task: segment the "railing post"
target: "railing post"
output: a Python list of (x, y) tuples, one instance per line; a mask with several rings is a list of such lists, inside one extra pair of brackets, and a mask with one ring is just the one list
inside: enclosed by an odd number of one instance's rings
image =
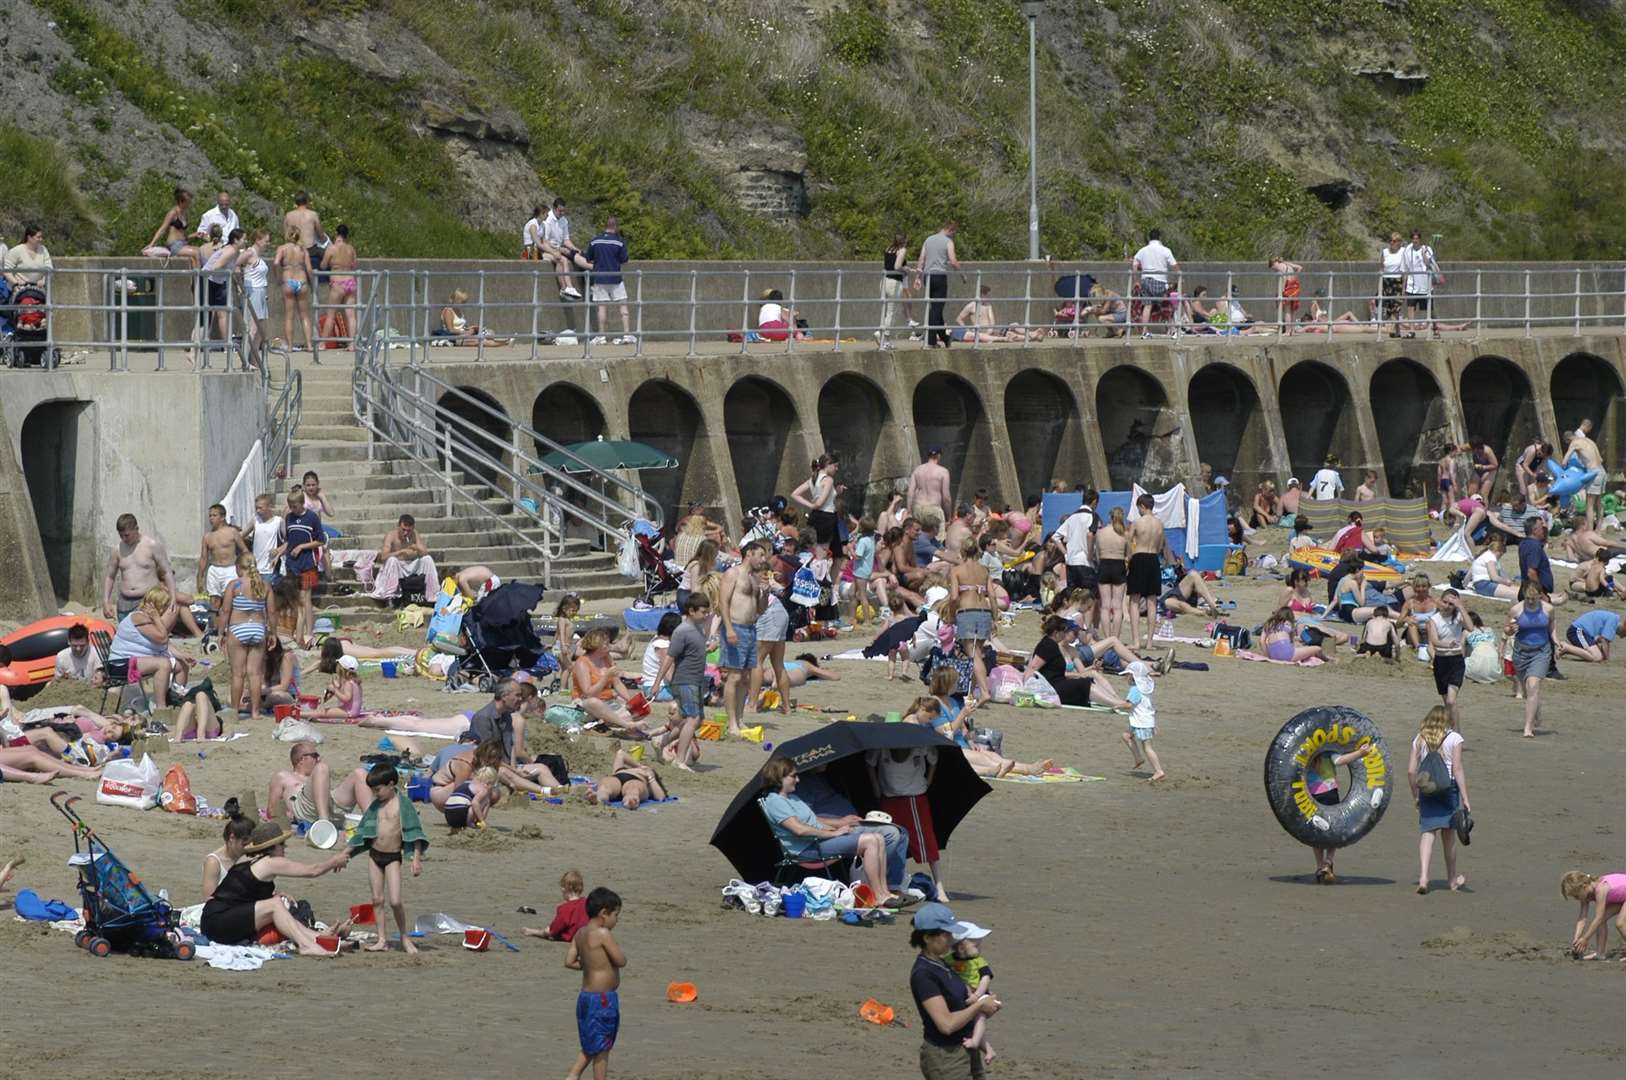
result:
[(644, 342), (643, 307), (643, 270), (634, 270), (635, 282), (635, 293), (634, 297), (635, 311), (635, 323), (637, 330), (635, 341), (635, 357), (641, 357), (643, 353)]
[(696, 354), (697, 314), (696, 304), (697, 300), (697, 294), (698, 272), (691, 269), (691, 278), (689, 294), (689, 327), (687, 356), (693, 358)]
[[(744, 271), (742, 290), (742, 308), (740, 352), (743, 356), (748, 350), (749, 336), (754, 329), (750, 326), (751, 318), (750, 269)], [(690, 355), (693, 355), (692, 342)]]
[(834, 351), (841, 352), (841, 318), (843, 275), (843, 269), (838, 267), (836, 271), (836, 285), (834, 331), (833, 335), (834, 343)]
[(477, 345), (476, 358), (477, 362), (483, 361), (486, 319), (484, 306), (485, 300), (486, 271), (482, 268), (478, 273), (478, 285), (477, 310), (481, 332), (477, 335)]
[(787, 324), (786, 330), (785, 351), (788, 355), (793, 351), (797, 332), (797, 326), (795, 316), (796, 292), (796, 284), (797, 278), (796, 271), (793, 267), (789, 273), (789, 291), (785, 306), (786, 310), (784, 320)]
[[(1124, 337), (1133, 338), (1136, 324), (1134, 317), (1137, 304), (1136, 276), (1132, 266), (1126, 274), (1126, 288), (1124, 292), (1125, 308)], [(1144, 302), (1139, 300), (1142, 311), (1144, 317)]]
[(1023, 328), (1023, 345), (1024, 349), (1028, 348), (1032, 329), (1032, 267), (1027, 267), (1025, 274), (1025, 290)]
[(446, 516), (450, 517), (452, 512), (452, 491), (454, 483), (453, 467), (452, 434), (450, 426), (443, 427), (443, 457), (445, 468), (444, 506)]
[(973, 293), (972, 302), (975, 313), (971, 329), (973, 350), (980, 348), (981, 328), (980, 324), (982, 297), (982, 270), (978, 268), (973, 287)]
[(1230, 317), (1234, 286), (1234, 272), (1228, 270), (1226, 274), (1225, 294), (1221, 301), (1226, 305), (1226, 318), (1225, 327), (1230, 328)]
[[(128, 371), (128, 340), (129, 334), (128, 319), (129, 305), (128, 300), (130, 288), (133, 284), (127, 268), (121, 267), (118, 288), (120, 299), (119, 346), (115, 370)], [(162, 337), (161, 331), (158, 336)]]
[(1579, 336), (1581, 329), (1581, 299), (1582, 271), (1578, 266), (1575, 271), (1574, 304), (1574, 318), (1575, 334)]
[(1524, 273), (1524, 320), (1525, 336), (1528, 338), (1532, 336), (1531, 321), (1531, 271), (1527, 268)]
[(1483, 331), (1483, 270), (1475, 270), (1475, 305), (1474, 326), (1475, 340), (1479, 338)]
[(1074, 348), (1078, 348), (1082, 293), (1082, 272), (1073, 274), (1073, 312), (1071, 338)]
[(511, 444), (512, 475), (511, 479), (512, 499), (517, 510), (521, 495), (522, 483), (520, 475), (521, 436), (518, 427), (511, 429)]
[(539, 318), (540, 307), (539, 286), (539, 272), (533, 268), (532, 275), (531, 320), (531, 333), (530, 337), (531, 351), (530, 359), (534, 361), (538, 358)]

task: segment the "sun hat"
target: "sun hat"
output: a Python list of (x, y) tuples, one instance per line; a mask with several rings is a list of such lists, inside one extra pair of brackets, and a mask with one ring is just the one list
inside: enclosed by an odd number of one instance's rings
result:
[(1225, 476), (1218, 476), (1213, 481), (1213, 486), (1217, 488), (1230, 486), (1230, 482)]
[(927, 932), (953, 931), (959, 923), (952, 910), (947, 905), (933, 902), (925, 904), (916, 910), (911, 923), (914, 929)]
[(291, 830), (274, 821), (258, 823), (244, 848), (245, 854), (257, 854), (284, 843), (293, 835)]
[(359, 664), (355, 657), (348, 655), (344, 655), (338, 658), (337, 667), (353, 672), (359, 670)]
[(877, 810), (872, 810), (864, 815), (863, 821), (868, 824), (891, 825), (894, 821), (891, 815), (883, 811)]
[(949, 591), (944, 586), (934, 586), (926, 590), (924, 596), (924, 600), (927, 607), (933, 606), (949, 597)]

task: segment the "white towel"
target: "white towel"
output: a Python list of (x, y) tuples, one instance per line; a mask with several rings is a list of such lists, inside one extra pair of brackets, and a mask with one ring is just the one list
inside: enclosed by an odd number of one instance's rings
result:
[(264, 453), (261, 441), (256, 440), (222, 502), (226, 510), (228, 523), (244, 528), (255, 520), (254, 502), (263, 487), (264, 477)]

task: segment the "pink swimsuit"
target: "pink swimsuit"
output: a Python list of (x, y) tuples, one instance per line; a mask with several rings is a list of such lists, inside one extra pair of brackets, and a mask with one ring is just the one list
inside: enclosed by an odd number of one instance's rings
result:
[(1606, 903), (1611, 905), (1616, 904), (1626, 904), (1626, 874), (1616, 873), (1602, 876), (1599, 880), (1608, 886), (1608, 891), (1606, 895)]

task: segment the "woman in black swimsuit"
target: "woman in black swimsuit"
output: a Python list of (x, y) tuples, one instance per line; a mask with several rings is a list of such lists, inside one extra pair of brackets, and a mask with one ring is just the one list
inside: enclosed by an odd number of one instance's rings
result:
[(629, 810), (635, 810), (642, 801), (661, 801), (667, 797), (667, 792), (654, 769), (643, 765), (633, 758), (617, 743), (610, 774), (599, 780), (590, 796), (590, 800), (602, 805), (618, 800)]
[(255, 828), (241, 860), (231, 865), (204, 907), (199, 928), (213, 943), (226, 945), (253, 944), (268, 927), (274, 927), (284, 939), (295, 944), (302, 955), (325, 956), (337, 955), (318, 945), (315, 932), (293, 917), (284, 898), (276, 896), (276, 877), (314, 878), (343, 868), (349, 861), (348, 853), (340, 852), (322, 864), (308, 865), (285, 858), (286, 841), (293, 833), (275, 822), (263, 822)]

